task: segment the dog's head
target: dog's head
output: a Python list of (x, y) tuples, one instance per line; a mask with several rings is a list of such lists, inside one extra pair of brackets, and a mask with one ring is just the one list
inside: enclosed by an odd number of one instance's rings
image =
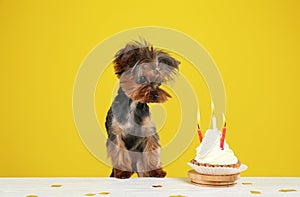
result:
[(171, 96), (165, 91), (160, 88), (161, 84), (173, 79), (173, 75), (178, 71), (178, 65), (181, 63), (162, 50), (155, 49), (145, 41), (143, 42), (135, 42), (137, 41), (128, 44), (115, 55), (114, 64), (115, 72), (120, 80), (120, 85), (125, 94), (133, 100), (145, 103), (161, 103), (166, 101)]

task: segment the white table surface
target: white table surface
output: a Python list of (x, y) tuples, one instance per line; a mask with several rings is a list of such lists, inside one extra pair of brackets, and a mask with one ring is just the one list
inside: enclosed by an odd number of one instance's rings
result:
[[(202, 197), (211, 196), (215, 197), (220, 196), (224, 197), (243, 196), (251, 196), (286, 197), (294, 196), (300, 197), (300, 178), (293, 178), (283, 177), (279, 178), (271, 177), (267, 178), (263, 177), (242, 177), (235, 186), (226, 188), (216, 188), (202, 187), (191, 184), (189, 178), (134, 178), (121, 180), (113, 178), (0, 178), (0, 197), (25, 197), (29, 195), (35, 195), (39, 197), (84, 197), (88, 194), (95, 194), (96, 197), (103, 196), (128, 196), (132, 197), (136, 196), (141, 197), (153, 196), (157, 197), (182, 196), (200, 196)], [(279, 192), (280, 189), (294, 189), (297, 191), (289, 192)], [(252, 194), (250, 190), (260, 191), (262, 194)], [(52, 184), (61, 184), (61, 187), (51, 187)], [(250, 185), (244, 185), (243, 182), (248, 182), (253, 183)], [(101, 192), (110, 192), (107, 195), (99, 194)], [(161, 185), (162, 187), (155, 188), (153, 185)]]

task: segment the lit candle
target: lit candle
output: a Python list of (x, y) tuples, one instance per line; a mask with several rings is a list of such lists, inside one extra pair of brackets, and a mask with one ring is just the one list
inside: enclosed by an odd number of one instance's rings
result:
[(212, 126), (215, 131), (217, 129), (216, 122), (216, 117), (214, 111), (214, 104), (212, 101), (212, 109), (213, 113), (212, 118)]
[(203, 136), (199, 125), (200, 123), (200, 114), (198, 110), (197, 117), (197, 121), (198, 123), (197, 124), (198, 130), (197, 130), (200, 143), (202, 142)]
[(223, 114), (223, 119), (224, 127), (222, 129), (222, 134), (220, 142), (220, 147), (223, 151), (224, 149), (224, 144), (226, 133), (226, 121), (224, 113)]

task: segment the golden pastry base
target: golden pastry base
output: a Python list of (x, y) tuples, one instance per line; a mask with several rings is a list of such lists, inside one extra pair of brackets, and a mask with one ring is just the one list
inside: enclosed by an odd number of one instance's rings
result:
[(240, 174), (221, 175), (211, 175), (201, 174), (195, 171), (195, 170), (191, 170), (188, 172), (188, 176), (190, 177), (192, 183), (198, 185), (202, 186), (221, 187), (227, 187), (235, 185), (240, 176)]

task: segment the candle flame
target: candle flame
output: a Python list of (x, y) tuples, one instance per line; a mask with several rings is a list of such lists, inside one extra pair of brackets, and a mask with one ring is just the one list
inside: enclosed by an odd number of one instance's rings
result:
[(200, 120), (200, 112), (198, 110), (197, 115), (197, 122), (201, 121)]
[(212, 110), (212, 118), (211, 122), (212, 120), (212, 125), (213, 129), (217, 129), (216, 122), (215, 111), (214, 110), (215, 108), (213, 100), (211, 104)]
[(225, 128), (226, 126), (226, 118), (224, 113), (222, 113), (223, 120), (223, 124)]

